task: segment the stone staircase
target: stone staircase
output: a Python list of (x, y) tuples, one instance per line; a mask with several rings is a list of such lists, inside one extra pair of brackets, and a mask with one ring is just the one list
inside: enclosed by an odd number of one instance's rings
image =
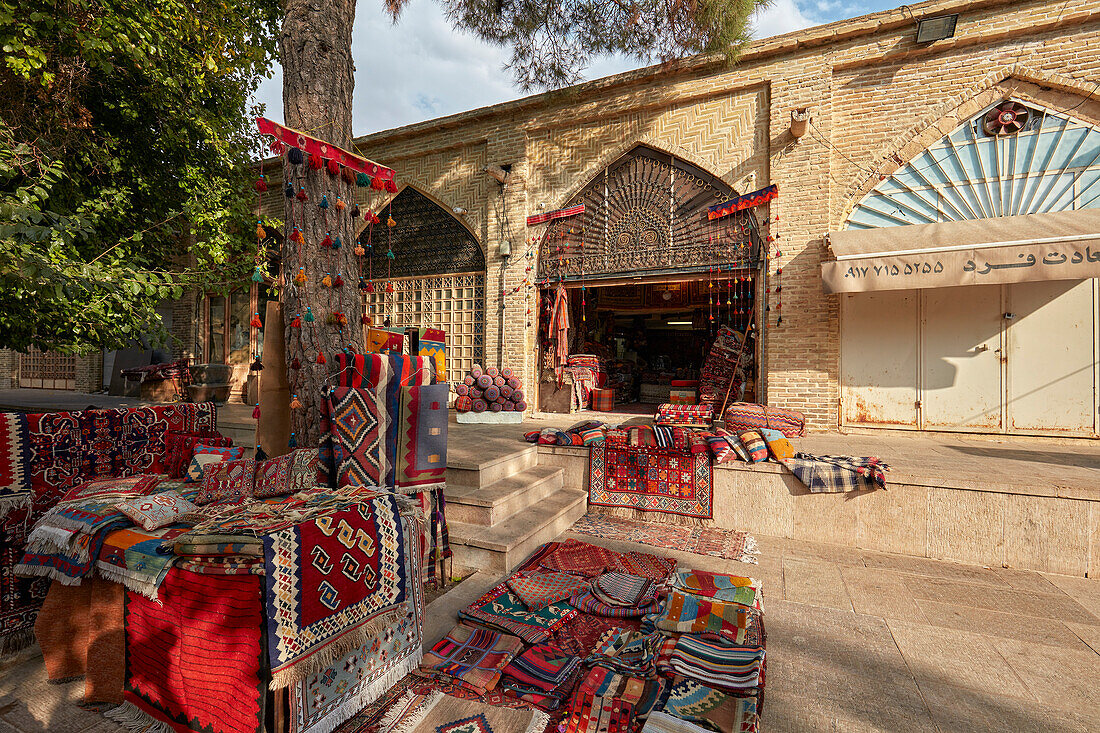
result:
[(587, 494), (583, 490), (563, 487), (563, 469), (539, 464), (537, 446), (527, 445), (494, 455), (478, 455), (476, 450), (464, 451), (465, 456), (455, 456), (453, 449), (448, 460), (446, 498), (450, 541), (456, 566), (508, 572), (539, 546), (553, 539), (571, 526), (586, 510)]

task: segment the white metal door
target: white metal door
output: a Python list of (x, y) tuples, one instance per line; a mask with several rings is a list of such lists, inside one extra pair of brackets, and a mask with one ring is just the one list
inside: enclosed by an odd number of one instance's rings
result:
[(1003, 388), (1001, 362), (1002, 344), (1002, 288), (998, 285), (922, 289), (921, 397), (922, 427), (926, 429), (1000, 431), (1002, 427)]
[(918, 323), (918, 292), (913, 290), (851, 294), (846, 294), (841, 300), (841, 384), (842, 418), (845, 425), (870, 425), (913, 428), (917, 425)]
[(1081, 281), (1052, 281), (1019, 283), (1006, 286), (1006, 360), (1008, 430), (1014, 432), (1057, 432), (1071, 434), (1091, 434), (1095, 431), (1096, 397), (1096, 308), (1094, 280)]

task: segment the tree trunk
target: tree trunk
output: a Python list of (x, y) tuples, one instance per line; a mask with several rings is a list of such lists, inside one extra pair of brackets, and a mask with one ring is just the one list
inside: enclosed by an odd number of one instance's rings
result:
[[(309, 200), (286, 198), (286, 226), (282, 249), (283, 286), (279, 296), (283, 305), (288, 365), (297, 359), (301, 369), (288, 369), (289, 384), (304, 408), (292, 410), (291, 427), (300, 446), (316, 446), (319, 438), (319, 407), (335, 370), (335, 355), (349, 345), (358, 353), (363, 352), (361, 317), (363, 310), (362, 294), (358, 289), (358, 266), (353, 251), (359, 221), (349, 215), (356, 200), (355, 186), (325, 171), (288, 163), (284, 156), (284, 178), (281, 189), (290, 181), (296, 190), (303, 186)], [(352, 102), (354, 83), (351, 42), (356, 0), (332, 0), (322, 3), (311, 0), (287, 0), (280, 41), (283, 82), (284, 117), (286, 125), (352, 152)], [(349, 324), (341, 329), (327, 321), (334, 313), (345, 313)], [(326, 287), (321, 283), (326, 274), (344, 279), (343, 287)], [(326, 235), (340, 238), (342, 245), (338, 250), (320, 246)], [(290, 234), (298, 226), (304, 237), (304, 245), (292, 243)], [(303, 266), (307, 283), (295, 285), (293, 278)], [(289, 326), (297, 313), (304, 317), (300, 329)], [(335, 207), (338, 195), (348, 205), (342, 212)], [(319, 208), (323, 195), (328, 195), (329, 209)], [(316, 321), (304, 322), (308, 305)], [(328, 363), (317, 364), (318, 355), (323, 353)]]

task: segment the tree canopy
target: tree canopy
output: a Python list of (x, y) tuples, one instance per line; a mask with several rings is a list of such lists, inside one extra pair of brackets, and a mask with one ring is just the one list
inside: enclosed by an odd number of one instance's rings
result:
[(252, 92), (275, 58), (280, 17), (279, 0), (150, 0), (0, 0), (0, 172), (0, 347), (73, 350), (123, 346), (140, 334), (163, 333), (155, 309), (162, 299), (181, 296), (184, 286), (214, 288), (239, 281), (252, 263), (242, 252), (255, 244), (252, 199), (247, 194), (254, 179), (251, 122), (248, 106)]

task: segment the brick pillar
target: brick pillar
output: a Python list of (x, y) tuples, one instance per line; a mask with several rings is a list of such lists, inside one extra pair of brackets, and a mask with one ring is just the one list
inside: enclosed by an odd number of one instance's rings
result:
[(103, 387), (102, 373), (103, 369), (103, 351), (98, 351), (85, 355), (77, 356), (76, 361), (75, 391), (82, 392), (99, 392)]
[(18, 387), (19, 354), (14, 351), (6, 349), (0, 349), (0, 389), (12, 389)]

